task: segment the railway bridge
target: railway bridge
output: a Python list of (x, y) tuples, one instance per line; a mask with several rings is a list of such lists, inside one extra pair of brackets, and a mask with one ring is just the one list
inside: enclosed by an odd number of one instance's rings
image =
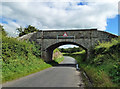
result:
[(113, 34), (103, 31), (102, 31), (95, 29), (78, 29), (76, 30), (41, 30), (37, 32), (30, 33), (19, 38), (19, 40), (26, 40), (33, 41), (41, 46), (41, 57), (47, 62), (52, 60), (52, 58), (53, 50), (58, 47), (62, 45), (69, 44), (71, 44), (79, 46), (86, 50), (87, 56), (88, 59), (89, 57), (91, 52), (90, 51), (92, 47), (93, 49), (96, 43), (97, 45), (98, 41), (102, 42), (106, 41), (110, 41), (112, 38), (116, 38), (117, 36)]

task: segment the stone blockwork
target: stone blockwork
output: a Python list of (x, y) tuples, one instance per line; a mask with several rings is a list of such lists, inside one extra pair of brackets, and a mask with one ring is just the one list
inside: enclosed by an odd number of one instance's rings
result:
[[(102, 42), (106, 41), (110, 41), (112, 38), (116, 38), (117, 36), (110, 33), (104, 31), (100, 31), (96, 29), (79, 29), (77, 30), (52, 30), (42, 31), (31, 33), (27, 35), (26, 35), (23, 37), (19, 38), (19, 40), (22, 39), (27, 38), (31, 41), (35, 41), (37, 44), (41, 45), (42, 57), (45, 61), (51, 61), (52, 59), (52, 54), (54, 49), (62, 45), (68, 44), (72, 44), (77, 45), (81, 47), (86, 50), (86, 51), (88, 55), (89, 58), (91, 48), (93, 48), (96, 43), (97, 45), (98, 41)], [(68, 36), (66, 37), (65, 37), (62, 35), (66, 32)]]

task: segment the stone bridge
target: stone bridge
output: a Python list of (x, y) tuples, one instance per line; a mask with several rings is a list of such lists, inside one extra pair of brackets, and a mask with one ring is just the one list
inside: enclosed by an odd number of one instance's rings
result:
[(69, 44), (71, 44), (79, 46), (86, 50), (87, 56), (88, 57), (89, 57), (91, 48), (94, 48), (95, 44), (97, 44), (99, 40), (100, 42), (109, 41), (113, 38), (116, 38), (117, 36), (110, 33), (104, 31), (100, 31), (96, 29), (79, 29), (77, 30), (43, 30), (45, 31), (40, 30), (40, 31), (28, 34), (23, 36), (18, 39), (22, 40), (22, 39), (24, 40), (28, 40), (33, 41), (40, 45), (41, 47), (41, 57), (47, 62), (52, 60), (52, 58), (53, 50), (58, 47), (62, 45)]

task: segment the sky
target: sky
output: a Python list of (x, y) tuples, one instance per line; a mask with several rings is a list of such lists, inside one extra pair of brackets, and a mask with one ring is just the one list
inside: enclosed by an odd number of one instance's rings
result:
[(96, 28), (99, 30), (105, 31), (118, 35), (118, 0), (76, 0), (34, 0), (2, 0), (2, 2), (0, 5), (1, 10), (0, 15), (0, 24), (2, 24), (7, 32), (8, 32), (9, 36), (14, 36), (14, 37), (18, 35), (18, 33), (16, 30), (16, 28), (21, 27), (19, 26), (25, 27), (29, 25), (35, 26), (37, 28), (41, 30), (45, 30), (50, 29), (48, 30), (54, 29), (58, 30), (71, 29), (79, 29), (92, 28)]

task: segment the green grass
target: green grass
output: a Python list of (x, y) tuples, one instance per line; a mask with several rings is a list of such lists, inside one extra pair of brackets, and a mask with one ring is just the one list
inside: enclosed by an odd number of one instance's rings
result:
[(60, 63), (64, 60), (64, 57), (63, 56), (56, 59), (55, 58), (55, 62)]
[[(52, 65), (45, 62), (40, 58), (41, 55), (40, 46), (36, 45), (33, 43), (28, 42), (24, 41), (18, 41), (17, 39), (9, 37), (3, 36), (2, 39), (2, 61), (1, 59), (2, 65), (2, 83), (6, 83), (5, 82), (20, 78), (21, 77), (26, 76), (33, 73), (38, 72), (42, 70), (47, 68), (52, 67)], [(56, 55), (55, 61), (57, 62), (61, 62), (63, 59), (62, 55)], [(58, 49), (57, 52), (59, 52), (60, 53)], [(55, 51), (54, 54), (56, 53)]]
[(74, 54), (78, 55), (77, 54), (85, 53), (85, 50), (83, 50), (79, 52), (69, 53), (62, 53), (62, 55), (65, 55)]
[(59, 63), (63, 61), (64, 59), (63, 55), (59, 50), (57, 47), (53, 52), (53, 58), (55, 62)]
[(95, 47), (92, 51), (91, 57), (88, 60), (84, 61), (83, 60), (86, 56), (85, 52), (84, 51), (79, 53), (78, 55), (78, 53), (70, 54), (69, 55), (75, 58), (79, 64), (82, 70), (83, 69), (85, 71), (91, 80), (93, 84), (94, 87), (116, 87), (120, 86), (120, 39), (113, 39), (111, 42), (99, 43), (99, 45)]
[(81, 50), (83, 51), (72, 53), (73, 54), (78, 54), (85, 53), (85, 50)]

